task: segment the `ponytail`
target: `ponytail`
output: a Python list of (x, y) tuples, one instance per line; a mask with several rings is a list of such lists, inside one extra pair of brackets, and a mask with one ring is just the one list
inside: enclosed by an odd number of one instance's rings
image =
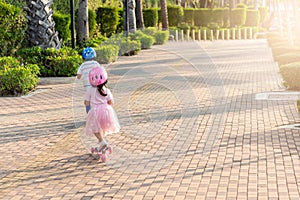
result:
[(107, 79), (104, 83), (97, 86), (98, 91), (102, 96), (106, 96), (108, 95), (104, 92), (103, 87), (104, 86), (107, 84)]

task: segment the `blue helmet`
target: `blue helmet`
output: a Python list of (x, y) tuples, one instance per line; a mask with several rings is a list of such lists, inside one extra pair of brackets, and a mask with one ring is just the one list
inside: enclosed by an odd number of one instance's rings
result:
[(96, 57), (96, 53), (94, 49), (90, 47), (85, 48), (82, 52), (82, 58), (85, 60), (90, 60)]

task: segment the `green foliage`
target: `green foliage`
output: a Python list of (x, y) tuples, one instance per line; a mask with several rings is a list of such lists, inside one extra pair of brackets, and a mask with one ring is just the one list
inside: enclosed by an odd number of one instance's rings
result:
[(26, 37), (26, 25), (25, 16), (20, 9), (9, 4), (3, 3), (5, 2), (0, 1), (0, 47), (1, 51), (0, 52), (0, 56), (4, 56), (13, 55), (16, 51), (24, 46), (24, 42)]
[[(53, 0), (52, 8), (55, 14), (57, 12), (65, 14), (70, 14), (70, 1), (68, 0)], [(78, 0), (74, 0), (74, 10), (77, 10), (78, 8)]]
[(96, 17), (96, 12), (94, 10), (90, 9), (88, 9), (88, 14), (89, 30), (89, 34), (91, 38), (95, 33), (96, 31), (96, 24), (97, 26)]
[(153, 27), (148, 27), (144, 30), (143, 31), (146, 35), (153, 36), (155, 36), (153, 35), (157, 32), (157, 28)]
[(143, 9), (143, 15), (144, 23), (145, 27), (157, 27), (158, 23), (158, 9), (156, 8), (146, 8), (148, 9)]
[(35, 88), (37, 84), (39, 79), (38, 77), (39, 69), (37, 65), (31, 64), (25, 65), (21, 65), (19, 62), (16, 58), (8, 57), (2, 57), (0, 60), (1, 65), (0, 72), (0, 94), (1, 96), (5, 96), (10, 95), (17, 96), (28, 93), (30, 91)]
[(283, 65), (280, 67), (280, 71), (282, 75), (286, 85), (288, 88), (289, 89), (296, 90), (300, 90), (300, 62), (295, 62), (289, 64)]
[(212, 13), (211, 9), (204, 8), (202, 9), (196, 9), (194, 14), (195, 18), (194, 21), (195, 25), (200, 27), (207, 26), (211, 21), (211, 11)]
[(234, 8), (236, 9), (232, 9), (232, 13), (231, 24), (233, 26), (243, 26), (245, 24), (246, 20), (246, 9), (244, 8)]
[(246, 19), (245, 26), (255, 26), (255, 27), (259, 26), (260, 22), (260, 12), (257, 10), (249, 10), (248, 8), (247, 13)]
[(181, 23), (183, 18), (184, 14), (183, 8), (180, 6), (168, 6), (167, 9), (168, 14), (169, 26), (178, 26), (179, 23)]
[(190, 29), (190, 28), (189, 24), (185, 23), (180, 23), (178, 26), (179, 31), (180, 30), (184, 30), (185, 32)]
[(226, 24), (225, 20), (227, 19), (224, 19), (224, 12), (226, 12), (226, 10), (222, 8), (216, 8), (212, 10), (211, 17), (211, 19), (212, 17), (211, 22), (218, 24), (218, 26), (223, 27), (224, 27), (225, 23)]
[(59, 33), (59, 37), (63, 39), (63, 41), (67, 41), (71, 39), (71, 32), (70, 28), (71, 20), (69, 15), (65, 14), (61, 14), (57, 12), (53, 14), (53, 19), (55, 23), (55, 30)]
[(124, 35), (120, 34), (115, 34), (117, 35), (114, 35), (108, 39), (102, 44), (106, 45), (109, 44), (118, 46), (119, 48), (119, 55), (136, 55), (141, 49), (141, 45), (140, 41), (135, 40), (135, 41), (130, 40), (130, 38), (126, 38)]
[(134, 32), (136, 33), (130, 34), (131, 41), (132, 40), (139, 40), (141, 44), (141, 49), (150, 49), (154, 43), (155, 41), (154, 37), (146, 35), (145, 33), (140, 30), (138, 31)]
[(155, 40), (155, 44), (160, 45), (165, 44), (168, 40), (169, 36), (169, 32), (167, 31), (163, 31), (159, 30), (154, 34)]
[(194, 25), (194, 13), (195, 9), (191, 8), (185, 8), (184, 11), (184, 18), (183, 22), (184, 22), (190, 25)]
[(53, 48), (49, 48), (44, 50), (38, 47), (31, 48), (23, 49), (17, 53), (19, 57), (22, 62), (28, 64), (37, 64), (40, 68), (40, 73), (42, 77), (61, 76), (71, 76), (76, 74), (77, 70), (80, 65), (82, 61), (81, 56), (77, 52), (77, 51), (72, 49), (68, 47), (64, 47), (59, 50)]
[(119, 15), (118, 8), (116, 7), (99, 7), (96, 11), (96, 16), (97, 14), (96, 20), (99, 26), (99, 30), (102, 35), (109, 37), (115, 33), (116, 33), (118, 22), (119, 24)]
[(8, 3), (6, 4), (10, 4), (14, 6), (19, 8), (23, 8), (26, 4), (27, 3), (23, 0), (3, 0), (1, 1)]
[(82, 61), (81, 57), (78, 55), (74, 56), (56, 56), (52, 57), (48, 56), (47, 59), (47, 65), (41, 67), (41, 72), (44, 76), (55, 77), (68, 77), (76, 75), (77, 70), (79, 67)]
[(95, 50), (97, 54), (96, 60), (100, 63), (105, 63), (105, 64), (113, 62), (117, 60), (119, 51), (119, 46), (113, 45), (104, 45), (97, 48), (95, 48)]
[(116, 33), (122, 33), (124, 30), (124, 11), (122, 7), (120, 8), (118, 8), (119, 21), (118, 22)]
[(247, 5), (246, 5), (242, 3), (238, 3), (240, 4), (237, 4), (237, 8), (240, 8), (247, 9)]

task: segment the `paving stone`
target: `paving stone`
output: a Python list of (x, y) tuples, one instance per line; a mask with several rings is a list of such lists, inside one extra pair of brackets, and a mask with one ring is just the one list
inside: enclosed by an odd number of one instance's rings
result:
[(115, 98), (115, 108), (122, 127), (121, 132), (106, 137), (115, 149), (107, 163), (99, 162), (89, 154), (89, 147), (95, 143), (95, 139), (85, 136), (84, 129), (85, 112), (82, 101), (83, 90), (80, 82), (73, 78), (43, 79), (35, 92), (22, 97), (0, 97), (0, 199), (238, 199), (299, 199), (300, 162), (299, 158), (300, 142), (299, 129), (293, 129), (289, 126), (281, 126), (299, 122), (300, 118), (293, 99), (269, 99), (255, 98), (261, 94), (276, 94), (283, 91), (278, 65), (274, 62), (270, 48), (265, 40), (245, 40), (241, 41), (171, 42), (165, 45), (156, 46), (133, 57), (121, 57), (114, 63), (107, 67), (109, 78), (108, 86), (112, 91)]

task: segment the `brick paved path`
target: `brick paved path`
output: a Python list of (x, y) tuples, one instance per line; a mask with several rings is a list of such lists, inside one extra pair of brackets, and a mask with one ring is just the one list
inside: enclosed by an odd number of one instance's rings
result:
[(114, 152), (107, 163), (100, 163), (89, 154), (88, 149), (95, 142), (93, 138), (86, 138), (83, 133), (84, 113), (81, 97), (82, 90), (79, 82), (74, 79), (68, 79), (72, 84), (52, 84), (40, 85), (36, 92), (23, 97), (0, 98), (0, 155), (0, 199), (163, 199), (299, 199), (300, 169), (299, 153), (300, 147), (299, 129), (283, 128), (279, 126), (299, 122), (294, 100), (256, 100), (256, 94), (264, 92), (281, 91), (281, 79), (277, 65), (273, 62), (271, 52), (265, 40), (247, 41), (220, 41), (195, 43), (191, 42), (171, 43), (144, 51), (133, 57), (122, 57), (115, 63), (107, 67), (109, 74), (109, 85), (115, 97), (115, 106), (122, 128), (121, 132), (107, 137), (108, 141), (114, 146)]

